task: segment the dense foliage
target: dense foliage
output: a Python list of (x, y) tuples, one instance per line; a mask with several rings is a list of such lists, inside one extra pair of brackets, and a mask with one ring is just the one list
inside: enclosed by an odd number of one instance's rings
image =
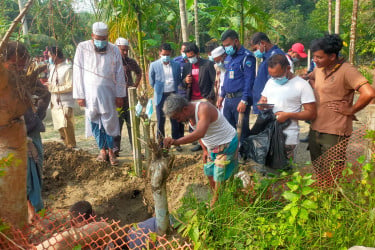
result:
[[(313, 186), (314, 182), (310, 173), (303, 176), (297, 171), (291, 175), (283, 174), (279, 177), (264, 178), (254, 175), (253, 186), (244, 190), (238, 178), (223, 189), (219, 200), (211, 210), (208, 206), (206, 201), (199, 201), (193, 193), (183, 200), (183, 205), (176, 215), (179, 220), (179, 231), (193, 242), (196, 249), (276, 249), (280, 248), (297, 249), (344, 249), (356, 245), (374, 246), (375, 242), (375, 200), (374, 187), (373, 164), (364, 162), (364, 156), (358, 160), (362, 165), (363, 172), (361, 181), (343, 182), (338, 181), (330, 188), (318, 188)], [(350, 165), (344, 173), (345, 176), (351, 176), (353, 172)]]
[[(59, 44), (69, 56), (73, 55), (76, 44), (90, 37), (90, 26), (94, 21), (103, 20), (109, 23), (111, 27), (111, 42), (119, 36), (130, 38), (135, 54), (139, 54), (137, 27), (137, 18), (141, 17), (140, 25), (146, 61), (154, 59), (157, 55), (157, 48), (161, 42), (171, 42), (177, 51), (182, 40), (178, 0), (134, 0), (124, 1), (116, 0), (88, 1), (97, 8), (91, 13), (77, 13), (72, 6), (73, 0), (36, 0), (27, 18), (30, 33), (29, 37), (33, 54), (39, 54), (44, 50), (45, 46)], [(200, 47), (203, 49), (206, 42), (212, 38), (220, 39), (220, 35), (226, 28), (232, 28), (238, 31), (246, 46), (253, 31), (262, 31), (268, 34), (273, 42), (277, 43), (283, 50), (288, 50), (293, 43), (302, 42), (307, 48), (313, 39), (321, 36), (327, 32), (328, 26), (328, 0), (305, 1), (297, 0), (257, 0), (253, 1), (245, 0), (236, 1), (220, 0), (203, 0), (198, 2), (199, 12)], [(356, 54), (358, 62), (367, 64), (371, 63), (375, 53), (375, 11), (375, 2), (370, 0), (360, 0), (358, 21)], [(19, 12), (17, 1), (13, 0), (2, 0), (0, 4), (0, 35), (4, 33)], [(341, 0), (340, 34), (346, 43), (343, 52), (347, 56), (352, 9), (352, 0)], [(186, 0), (188, 23), (188, 30), (190, 40), (194, 40), (194, 25), (193, 0)], [(13, 36), (13, 40), (20, 36), (23, 40), (21, 28)], [(333, 1), (333, 23), (335, 18), (334, 13), (335, 1)]]

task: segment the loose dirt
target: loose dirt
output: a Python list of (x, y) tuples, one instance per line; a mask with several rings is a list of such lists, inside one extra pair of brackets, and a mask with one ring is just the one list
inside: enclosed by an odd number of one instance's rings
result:
[[(152, 195), (148, 181), (148, 177), (141, 178), (135, 176), (130, 164), (126, 161), (118, 166), (110, 166), (109, 163), (103, 163), (95, 161), (96, 156), (82, 149), (78, 150), (70, 149), (66, 148), (63, 144), (55, 142), (49, 142), (44, 144), (43, 197), (47, 208), (59, 209), (67, 211), (71, 205), (80, 200), (88, 200), (92, 205), (97, 215), (102, 217), (116, 220), (120, 220), (122, 225), (138, 222), (150, 218), (153, 214), (153, 202)], [(200, 153), (188, 155), (177, 155), (174, 167), (168, 179), (168, 196), (170, 212), (179, 207), (180, 199), (191, 190), (196, 193), (198, 197), (208, 198), (209, 190), (203, 172)]]

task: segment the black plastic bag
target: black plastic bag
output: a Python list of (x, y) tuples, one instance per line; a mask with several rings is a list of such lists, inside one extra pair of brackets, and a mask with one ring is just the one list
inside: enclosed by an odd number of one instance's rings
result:
[(270, 145), (265, 165), (268, 167), (275, 169), (286, 169), (289, 165), (289, 161), (286, 154), (285, 147), (286, 136), (283, 132), (284, 129), (290, 125), (291, 121), (289, 119), (283, 123), (279, 123), (275, 119), (273, 127), (273, 131), (270, 142)]
[(272, 110), (265, 110), (260, 112), (256, 121), (250, 132), (251, 135), (244, 139), (240, 148), (240, 155), (244, 160), (251, 159), (257, 163), (275, 169), (285, 169), (289, 164), (285, 149), (285, 143), (286, 137), (283, 130), (290, 125), (290, 119), (283, 123), (278, 122)]
[(276, 120), (275, 116), (271, 110), (261, 110), (254, 125), (250, 131), (250, 135), (242, 141), (239, 153), (244, 160), (251, 159), (256, 162), (260, 164), (265, 165), (267, 156), (269, 151), (272, 134), (274, 130), (274, 121)]
[(272, 122), (276, 120), (275, 116), (271, 108), (267, 110), (260, 110), (256, 121), (252, 128), (251, 128), (249, 136), (250, 135), (256, 135), (265, 130), (267, 126), (273, 125), (272, 124)]

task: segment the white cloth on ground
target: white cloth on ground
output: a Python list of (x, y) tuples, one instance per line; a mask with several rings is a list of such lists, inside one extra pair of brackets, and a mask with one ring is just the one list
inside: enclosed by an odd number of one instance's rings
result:
[(116, 136), (120, 134), (118, 118), (118, 114), (116, 110), (115, 101), (116, 97), (126, 97), (126, 87), (125, 78), (120, 51), (115, 45), (108, 43), (107, 50), (105, 53), (96, 53), (92, 40), (88, 40), (80, 43), (77, 48), (74, 60), (73, 71), (73, 99), (84, 99), (86, 103), (86, 136), (92, 136), (91, 130), (90, 121), (103, 126), (107, 134), (111, 136)]
[[(315, 97), (312, 89), (309, 83), (300, 77), (296, 76), (283, 85), (280, 85), (276, 83), (271, 79), (268, 80), (263, 91), (261, 95), (267, 98), (267, 102), (270, 104), (274, 104), (273, 111), (275, 113), (280, 111), (287, 112), (291, 112), (295, 113), (300, 112), (303, 104), (315, 102)], [(299, 140), (299, 126), (297, 120), (292, 120), (290, 125), (284, 130), (284, 134), (287, 136), (285, 145), (297, 145)]]

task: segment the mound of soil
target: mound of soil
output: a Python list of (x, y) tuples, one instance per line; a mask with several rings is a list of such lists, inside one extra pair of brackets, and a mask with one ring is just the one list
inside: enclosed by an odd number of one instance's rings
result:
[(44, 170), (43, 187), (45, 191), (54, 190), (64, 186), (69, 182), (76, 181), (83, 181), (99, 177), (102, 178), (108, 178), (114, 175), (121, 175), (121, 171), (120, 168), (109, 167), (108, 163), (99, 162), (95, 160), (95, 156), (81, 149), (77, 150), (66, 148), (63, 144), (54, 142), (44, 143)]
[[(151, 217), (153, 213), (153, 200), (148, 178), (141, 178), (137, 177), (132, 174), (130, 162), (114, 167), (108, 164), (95, 161), (96, 156), (82, 149), (78, 150), (70, 149), (66, 148), (62, 143), (50, 142), (44, 144), (44, 154), (43, 189), (42, 194), (46, 207), (55, 209), (68, 210), (71, 205), (80, 200), (88, 200), (93, 206), (94, 210), (98, 216), (121, 221), (121, 224), (128, 224), (142, 221)], [(201, 164), (197, 164), (201, 159), (200, 153), (191, 155), (177, 155), (174, 166), (168, 179), (167, 189), (170, 212), (179, 206), (181, 198), (191, 189), (196, 193), (206, 196), (208, 188)]]

